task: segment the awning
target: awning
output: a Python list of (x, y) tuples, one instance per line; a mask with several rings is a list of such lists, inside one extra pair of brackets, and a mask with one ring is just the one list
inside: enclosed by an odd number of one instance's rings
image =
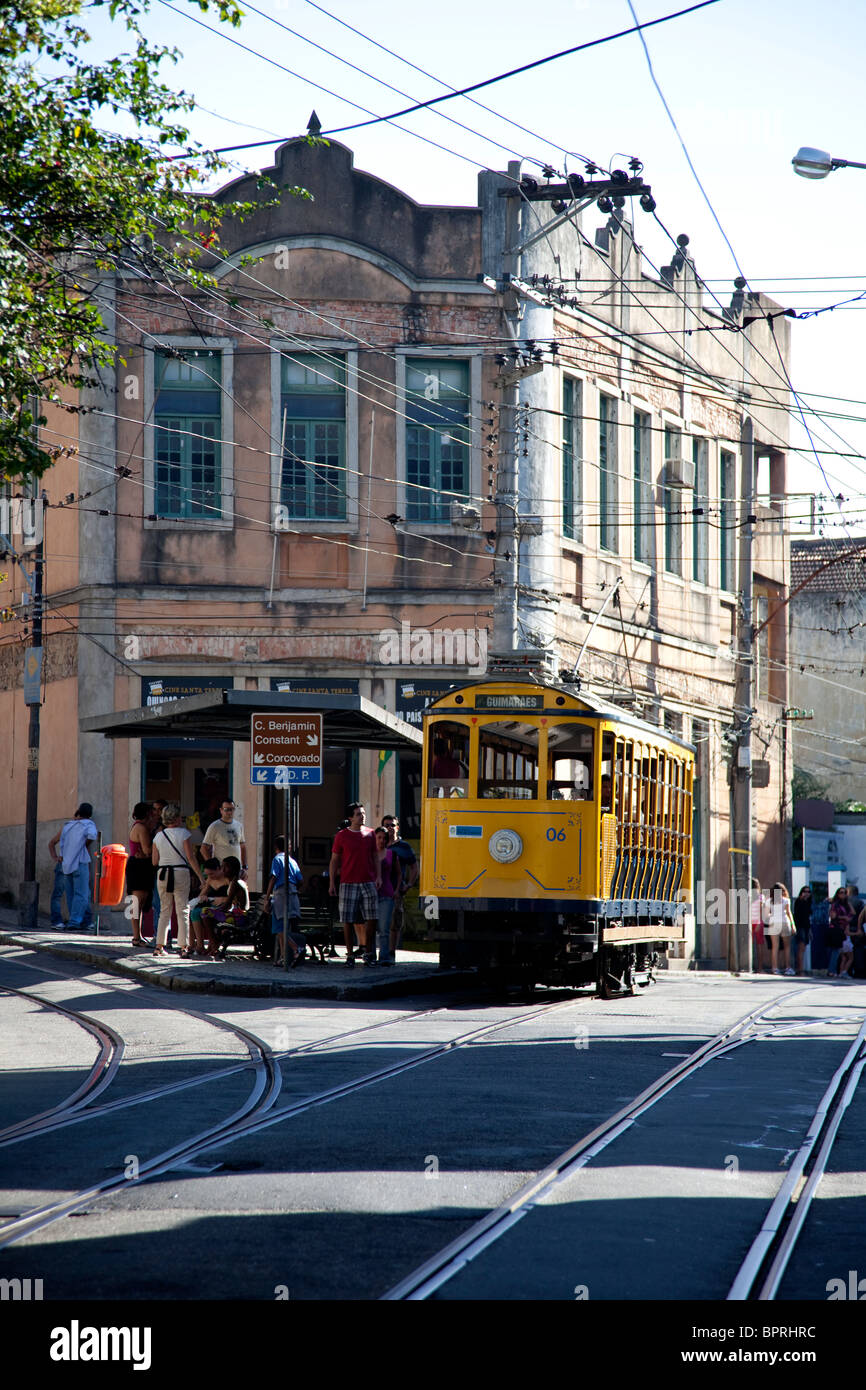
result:
[(101, 733), (110, 738), (184, 737), (249, 742), (251, 716), (257, 712), (318, 713), (323, 714), (323, 739), (325, 748), (360, 748), (420, 752), (422, 745), (422, 731), (360, 695), (308, 695), (278, 692), (216, 690), (151, 707), (113, 712), (81, 719), (79, 727), (83, 733)]

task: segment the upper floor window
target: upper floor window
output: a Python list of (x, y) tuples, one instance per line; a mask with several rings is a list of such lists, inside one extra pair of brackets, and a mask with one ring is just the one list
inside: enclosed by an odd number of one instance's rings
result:
[(612, 551), (617, 550), (617, 513), (618, 501), (616, 433), (617, 406), (614, 398), (599, 394), (599, 489), (600, 519), (599, 542), (602, 548)]
[[(663, 491), (665, 528), (665, 570), (676, 575), (682, 575), (683, 557), (682, 492), (678, 489), (666, 484)], [(666, 468), (672, 460), (680, 459), (682, 454), (682, 435), (680, 430), (666, 426), (664, 434)]]
[(563, 380), (562, 488), (563, 510), (563, 535), (569, 539), (582, 540), (582, 513), (583, 491), (582, 466), (582, 381), (566, 376)]
[(343, 520), (346, 516), (346, 372), (344, 358), (323, 352), (312, 354), (293, 354), (281, 356), (281, 425), (282, 459), (280, 498), (290, 518), (308, 520)]
[(221, 446), (221, 352), (209, 349), (185, 349), (173, 352), (157, 351), (155, 355), (154, 446), (155, 508), (157, 516), (217, 520), (222, 518)]
[(705, 585), (709, 583), (708, 550), (709, 484), (708, 444), (704, 439), (694, 438), (693, 443), (694, 477), (695, 483), (692, 534), (692, 576), (695, 581)]
[(407, 520), (449, 524), (451, 517), (451, 503), (468, 497), (470, 477), (470, 436), (471, 412), (469, 363), (443, 359), (426, 360), (411, 358), (406, 360), (406, 470)]
[(653, 548), (652, 544), (654, 515), (653, 493), (651, 473), (651, 416), (645, 412), (635, 409), (633, 429), (634, 493), (634, 560), (650, 565), (653, 561)]
[(735, 455), (723, 449), (720, 454), (720, 502), (719, 579), (721, 589), (733, 592), (736, 588), (735, 539), (736, 533), (735, 498)]

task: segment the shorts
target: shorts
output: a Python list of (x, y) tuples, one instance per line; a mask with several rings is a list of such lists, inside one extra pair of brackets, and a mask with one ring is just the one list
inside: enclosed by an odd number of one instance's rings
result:
[(367, 883), (349, 884), (341, 883), (339, 890), (339, 918), (341, 922), (352, 924), (355, 920), (357, 909), (361, 908), (363, 921), (378, 921), (378, 893), (375, 883)]
[(127, 860), (126, 873), (126, 886), (128, 892), (142, 891), (148, 893), (152, 891), (155, 879), (155, 868), (150, 859), (142, 857), (134, 857)]

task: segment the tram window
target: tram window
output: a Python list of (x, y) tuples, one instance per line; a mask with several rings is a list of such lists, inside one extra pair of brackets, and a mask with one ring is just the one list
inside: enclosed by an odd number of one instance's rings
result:
[(428, 778), (427, 795), (434, 797), (464, 797), (468, 795), (469, 783), (469, 729), (464, 725), (454, 721), (439, 720), (429, 726), (428, 736), (430, 743), (430, 774)]
[(593, 795), (593, 767), (594, 733), (591, 728), (571, 723), (550, 726), (548, 737), (548, 767), (547, 798), (555, 800), (590, 800)]
[(602, 755), (600, 771), (600, 806), (602, 811), (609, 812), (613, 809), (613, 781), (612, 777), (613, 769), (614, 737), (609, 733), (604, 733), (602, 737)]
[(535, 800), (538, 796), (538, 747), (539, 729), (532, 725), (512, 720), (487, 723), (479, 730), (479, 755), (477, 793), (480, 798)]

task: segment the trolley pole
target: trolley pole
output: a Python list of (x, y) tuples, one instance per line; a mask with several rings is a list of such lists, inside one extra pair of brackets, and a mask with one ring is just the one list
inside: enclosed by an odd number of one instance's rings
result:
[(743, 419), (741, 434), (741, 483), (742, 513), (739, 542), (739, 583), (734, 716), (739, 729), (732, 771), (732, 809), (731, 844), (732, 874), (736, 907), (729, 929), (729, 965), (732, 970), (743, 971), (752, 968), (752, 941), (750, 913), (743, 914), (743, 906), (750, 896), (752, 873), (752, 729), (754, 710), (753, 540), (755, 519), (754, 425), (748, 413)]

